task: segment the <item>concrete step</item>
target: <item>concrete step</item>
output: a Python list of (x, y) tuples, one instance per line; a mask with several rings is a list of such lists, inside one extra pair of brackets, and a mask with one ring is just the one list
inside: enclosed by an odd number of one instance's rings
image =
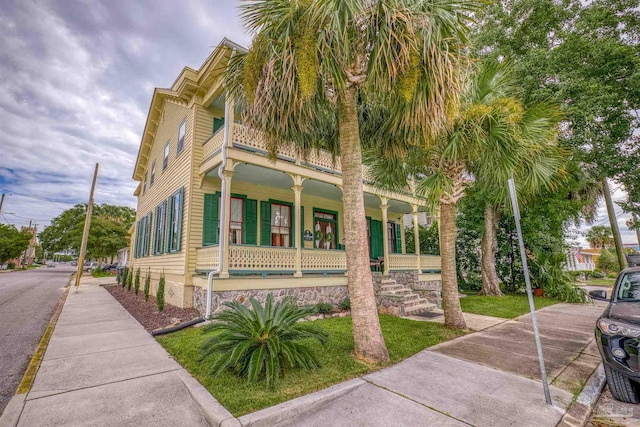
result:
[(407, 289), (402, 285), (394, 284), (392, 285), (382, 285), (380, 289), (381, 292), (391, 292)]
[(403, 296), (407, 295), (411, 293), (411, 290), (402, 288), (404, 289), (399, 289), (381, 292), (378, 294), (382, 295), (386, 295)]
[(381, 281), (381, 285), (395, 285), (397, 284), (396, 280), (392, 279), (385, 279)]
[(414, 293), (404, 294), (404, 301), (407, 302), (415, 300), (420, 298), (421, 297), (417, 294)]
[(405, 307), (405, 314), (410, 315), (414, 315), (420, 312), (426, 312), (435, 310), (438, 306), (436, 304), (426, 303), (427, 304), (422, 304), (410, 307)]
[(413, 300), (407, 301), (406, 300), (404, 304), (405, 308), (419, 306), (417, 305), (429, 304), (428, 300), (427, 300), (424, 298), (419, 298)]

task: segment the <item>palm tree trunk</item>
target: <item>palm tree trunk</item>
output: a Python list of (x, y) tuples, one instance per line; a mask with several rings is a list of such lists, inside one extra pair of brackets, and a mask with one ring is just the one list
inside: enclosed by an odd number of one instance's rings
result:
[(440, 242), (441, 264), (442, 295), (442, 299), (445, 321), (445, 326), (453, 328), (466, 329), (466, 324), (461, 309), (459, 298), (456, 271), (455, 245), (456, 241), (456, 226), (455, 221), (456, 209), (456, 205), (451, 203), (443, 203), (440, 201)]
[(495, 258), (497, 250), (497, 229), (499, 218), (499, 208), (489, 203), (486, 203), (484, 213), (484, 234), (481, 243), (481, 249), (482, 255), (481, 262), (482, 288), (479, 295), (498, 296), (503, 296), (499, 285), (499, 281), (497, 276)]
[(613, 234), (617, 257), (620, 271), (626, 268), (626, 262), (625, 255), (620, 233), (616, 216), (608, 183), (606, 178), (603, 178), (602, 182), (603, 186), (603, 193), (604, 193), (607, 210), (611, 228)]
[(388, 361), (389, 355), (383, 337), (379, 321), (372, 277), (369, 264), (367, 237), (362, 175), (362, 157), (357, 108), (357, 89), (349, 86), (343, 99), (338, 100), (338, 110), (340, 157), (342, 168), (344, 225), (345, 231), (346, 259), (348, 274), (348, 284), (351, 307), (352, 324), (356, 357), (373, 362)]

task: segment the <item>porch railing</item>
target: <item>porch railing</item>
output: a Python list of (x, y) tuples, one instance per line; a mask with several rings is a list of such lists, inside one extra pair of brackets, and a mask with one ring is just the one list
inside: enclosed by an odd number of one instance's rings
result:
[(210, 139), (206, 141), (203, 147), (203, 161), (207, 159), (222, 147), (224, 133), (222, 128), (212, 135)]
[(417, 257), (415, 254), (389, 254), (389, 271), (406, 270), (418, 270)]
[(346, 254), (344, 251), (312, 249), (305, 250), (302, 250), (301, 259), (301, 268), (303, 272), (345, 271), (346, 271)]
[(296, 248), (289, 248), (229, 245), (229, 271), (253, 271), (258, 272), (281, 271), (295, 271)]
[(420, 258), (421, 269), (424, 271), (427, 270), (434, 270), (441, 271), (441, 257), (438, 255), (421, 255)]
[(196, 270), (212, 270), (219, 267), (219, 250), (218, 244), (214, 246), (210, 246), (198, 248), (196, 250)]

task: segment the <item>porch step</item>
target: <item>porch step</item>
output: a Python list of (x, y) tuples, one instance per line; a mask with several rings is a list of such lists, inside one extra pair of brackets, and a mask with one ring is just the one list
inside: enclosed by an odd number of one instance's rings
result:
[(404, 303), (405, 309), (408, 308), (417, 306), (425, 304), (429, 304), (428, 300), (424, 298), (418, 298), (420, 297), (413, 299), (407, 301), (406, 298)]
[(412, 289), (404, 285), (398, 283), (392, 279), (381, 280), (381, 286), (377, 296), (384, 298), (387, 297), (397, 302), (401, 302), (400, 315), (402, 316), (411, 315), (431, 311), (437, 308), (437, 305), (431, 303), (425, 298), (420, 297), (420, 295), (413, 293)]
[[(392, 279), (384, 279), (382, 280), (381, 281), (381, 285), (397, 285), (397, 284), (396, 280)], [(401, 284), (400, 286), (402, 286)]]
[(405, 307), (405, 311), (406, 315), (414, 315), (423, 312), (427, 312), (435, 310), (438, 306), (435, 304), (430, 303), (426, 302), (421, 304), (409, 307)]
[(381, 289), (380, 294), (383, 295), (395, 295), (397, 296), (410, 294), (412, 290), (402, 287), (401, 288), (387, 289)]

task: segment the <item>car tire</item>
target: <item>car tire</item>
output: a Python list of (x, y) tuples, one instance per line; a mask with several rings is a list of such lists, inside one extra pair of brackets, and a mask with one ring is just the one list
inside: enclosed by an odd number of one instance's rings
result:
[(624, 376), (606, 364), (604, 366), (607, 381), (610, 390), (615, 399), (623, 402), (635, 404), (639, 402), (638, 396), (632, 380)]

